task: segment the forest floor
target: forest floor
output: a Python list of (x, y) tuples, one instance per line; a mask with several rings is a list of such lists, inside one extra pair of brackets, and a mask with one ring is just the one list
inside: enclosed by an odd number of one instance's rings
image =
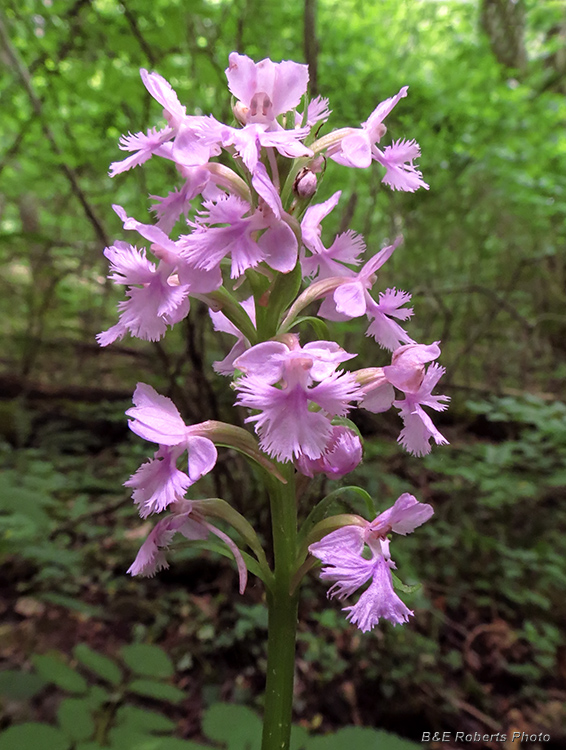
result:
[[(123, 404), (39, 406), (31, 413), (3, 401), (3, 414), (11, 419), (8, 439), (19, 431), (19, 447), (6, 440), (1, 455), (0, 493), (3, 497), (0, 579), (0, 662), (2, 669), (30, 669), (32, 655), (59, 651), (72, 665), (74, 647), (82, 643), (114, 659), (123, 645), (141, 642), (160, 644), (175, 664), (174, 684), (187, 693), (185, 701), (168, 709), (179, 736), (202, 741), (201, 718), (204, 707), (220, 699), (243, 703), (260, 710), (264, 680), (266, 619), (263, 589), (253, 576), (243, 597), (237, 596), (233, 564), (211, 553), (183, 545), (169, 554), (171, 567), (152, 579), (133, 579), (124, 572), (153, 524), (139, 519), (122, 484), (147, 455), (147, 448), (129, 439), (123, 418)], [(520, 546), (521, 536), (505, 536), (506, 560), (492, 540), (502, 538), (502, 528), (492, 529), (487, 543), (483, 529), (501, 523), (510, 508), (483, 501), (477, 513), (478, 538), (471, 539), (465, 508), (453, 510), (446, 484), (469, 497), (466, 471), (455, 472), (448, 458), (441, 471), (434, 462), (422, 466), (386, 448), (383, 434), (368, 453), (359, 483), (375, 481), (375, 472), (381, 471), (378, 490), (403, 490), (408, 480), (416, 484), (415, 494), (436, 506), (438, 527), (427, 535), (411, 538), (409, 553), (423, 589), (406, 599), (416, 615), (407, 626), (394, 629), (386, 625), (365, 636), (345, 622), (338, 603), (325, 599), (326, 588), (312, 576), (305, 585), (300, 614), (294, 719), (310, 730), (326, 731), (345, 725), (372, 725), (418, 741), (424, 732), (457, 732), (494, 736), (503, 733), (548, 734), (551, 741), (483, 741), (484, 748), (563, 748), (566, 741), (566, 646), (563, 639), (564, 571), (555, 560)], [(1, 702), (0, 722), (3, 726), (23, 720), (52, 721), (61, 695), (52, 689), (24, 703)], [(444, 427), (471, 472), (471, 456), (490, 446), (500, 449), (522, 432), (478, 436), (479, 419), (464, 428)], [(564, 487), (537, 497), (538, 507), (560, 531), (565, 515), (550, 516), (555, 501), (563, 497)], [(260, 529), (268, 534), (266, 514), (258, 504), (252, 509)], [(447, 748), (467, 746), (454, 740), (434, 742), (429, 747)], [(461, 518), (464, 536), (446, 533)], [(473, 476), (477, 492), (485, 492), (486, 478)], [(412, 571), (412, 561), (396, 557), (399, 569)], [(469, 582), (478, 563), (485, 579)], [(523, 523), (520, 516), (512, 524), (515, 530)]]

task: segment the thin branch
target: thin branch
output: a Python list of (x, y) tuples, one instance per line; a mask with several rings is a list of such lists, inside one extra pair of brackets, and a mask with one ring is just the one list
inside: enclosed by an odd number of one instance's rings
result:
[(5, 153), (3, 158), (0, 162), (0, 175), (12, 157), (16, 155), (26, 136), (31, 127), (33, 121), (29, 118), (23, 125), (11, 146), (9, 148)]
[[(528, 320), (518, 312), (518, 310), (500, 295), (492, 289), (476, 284), (470, 284), (461, 286), (435, 290), (434, 295), (441, 295), (463, 293), (480, 293), (490, 298), (498, 307), (503, 309), (529, 332), (532, 332), (537, 324)], [(413, 296), (420, 295), (426, 296), (431, 293), (430, 289), (418, 288), (413, 292)]]
[(318, 79), (317, 72), (318, 70), (317, 61), (319, 49), (319, 43), (316, 36), (316, 0), (305, 0), (304, 7), (304, 52), (309, 71), (309, 89), (311, 98), (318, 96)]
[(121, 5), (124, 9), (124, 15), (135, 37), (148, 60), (152, 66), (156, 66), (156, 59), (149, 45), (143, 36), (138, 25), (135, 17), (128, 8), (126, 2)]
[(64, 155), (56, 140), (54, 135), (43, 114), (43, 104), (35, 92), (29, 71), (20, 59), (16, 50), (12, 44), (6, 28), (3, 15), (0, 11), (0, 39), (13, 66), (22, 82), (35, 114), (39, 121), (43, 132), (53, 151), (61, 160), (60, 166), (71, 187), (73, 192), (81, 204), (99, 240), (107, 247), (110, 243), (107, 234), (80, 186), (76, 175), (73, 169), (63, 161)]

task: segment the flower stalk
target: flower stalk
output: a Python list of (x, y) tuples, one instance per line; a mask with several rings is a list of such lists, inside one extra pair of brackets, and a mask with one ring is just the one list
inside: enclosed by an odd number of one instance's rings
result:
[(267, 594), (268, 616), (267, 672), (266, 680), (262, 750), (287, 750), (289, 746), (292, 714), (298, 601), (299, 591), (291, 591), (296, 555), (297, 516), (295, 495), (294, 468), (282, 464), (281, 470), (286, 469), (287, 485), (269, 482), (274, 560), (274, 586)]

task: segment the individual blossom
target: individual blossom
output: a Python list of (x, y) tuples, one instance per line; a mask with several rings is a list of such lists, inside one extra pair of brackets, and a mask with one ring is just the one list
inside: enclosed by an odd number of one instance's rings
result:
[(445, 372), (445, 368), (433, 362), (428, 368), (420, 386), (416, 391), (405, 391), (405, 398), (394, 401), (393, 405), (399, 409), (404, 425), (399, 437), (399, 442), (410, 452), (417, 456), (421, 456), (429, 453), (431, 449), (430, 441), (432, 438), (437, 445), (448, 444), (447, 440), (435, 426), (430, 417), (422, 407), (427, 406), (436, 411), (444, 411), (448, 405), (449, 397), (444, 395), (432, 395), (432, 391)]
[(225, 196), (216, 201), (206, 201), (199, 215), (194, 222), (189, 222), (194, 230), (192, 234), (182, 236), (179, 241), (183, 258), (200, 270), (211, 273), (220, 268), (221, 261), (229, 254), (231, 261), (231, 278), (239, 278), (248, 268), (252, 268), (264, 261), (272, 268), (285, 273), (294, 268), (298, 253), (298, 245), (294, 232), (285, 222), (277, 219), (267, 204), (254, 210), (249, 203), (236, 196)]
[(285, 462), (303, 455), (311, 459), (317, 459), (324, 453), (333, 431), (331, 421), (334, 416), (345, 416), (358, 398), (359, 388), (351, 374), (336, 370), (339, 364), (355, 356), (346, 352), (334, 342), (324, 341), (313, 342), (300, 347), (297, 336), (287, 335), (285, 343), (281, 341), (264, 342), (252, 347), (234, 361), (234, 366), (245, 374), (234, 385), (239, 394), (236, 404), (260, 411), (245, 420), (256, 423), (256, 431), (260, 438), (260, 447), (271, 456)]
[(310, 128), (305, 127), (288, 130), (273, 130), (265, 123), (252, 123), (240, 128), (234, 128), (217, 121), (214, 117), (210, 116), (201, 120), (195, 127), (195, 131), (199, 144), (213, 149), (233, 147), (251, 174), (254, 175), (260, 162), (261, 149), (273, 148), (283, 156), (291, 159), (309, 156), (313, 156), (313, 151), (301, 142), (310, 133)]
[(190, 293), (205, 294), (218, 288), (222, 283), (222, 276), (219, 268), (205, 269), (198, 268), (183, 257), (178, 246), (160, 227), (142, 223), (128, 216), (121, 206), (113, 205), (114, 210), (122, 221), (125, 229), (137, 231), (144, 239), (150, 242), (151, 251), (160, 260), (157, 265), (146, 258), (146, 249), (139, 249), (119, 240), (103, 251), (110, 262), (110, 278), (114, 283), (127, 286), (127, 300), (119, 303), (120, 318), (118, 323), (96, 337), (100, 345), (106, 346), (129, 332), (132, 336), (146, 340), (157, 341), (165, 334), (168, 325), (172, 326), (186, 317), (190, 309)]
[(270, 191), (265, 189), (265, 180), (261, 173), (266, 171), (261, 161), (262, 149), (267, 151), (274, 180), (278, 186), (277, 168), (272, 152), (273, 148), (283, 156), (293, 159), (313, 155), (312, 151), (301, 142), (308, 135), (313, 124), (328, 117), (325, 100), (317, 100), (307, 113), (307, 124), (299, 128), (296, 113), (294, 127), (283, 127), (276, 118), (295, 109), (306, 91), (308, 80), (308, 66), (286, 61), (275, 63), (268, 59), (255, 63), (248, 57), (234, 52), (229, 55), (229, 66), (226, 73), (230, 90), (238, 100), (234, 108), (234, 114), (243, 127), (234, 128), (219, 122), (213, 117), (202, 118), (194, 127), (199, 146), (214, 149), (223, 148), (237, 153), (251, 174), (253, 186), (271, 207), (278, 218), (276, 209), (270, 202)]
[(410, 294), (392, 288), (380, 293), (377, 303), (369, 292), (377, 280), (376, 272), (391, 256), (403, 240), (400, 236), (390, 245), (384, 248), (372, 258), (357, 273), (343, 265), (341, 277), (337, 277), (335, 283), (320, 307), (318, 313), (321, 317), (336, 321), (352, 319), (366, 314), (371, 322), (365, 334), (372, 336), (384, 348), (394, 350), (402, 343), (412, 343), (413, 341), (409, 335), (395, 319), (404, 321), (413, 315), (413, 310), (404, 306), (410, 299)]
[(146, 88), (153, 98), (163, 106), (163, 113), (168, 125), (159, 131), (155, 128), (144, 133), (129, 134), (120, 138), (120, 149), (135, 153), (121, 161), (112, 163), (109, 174), (113, 176), (142, 164), (154, 155), (160, 156), (174, 161), (179, 166), (192, 167), (205, 165), (214, 156), (220, 154), (220, 150), (215, 144), (204, 144), (198, 136), (197, 126), (204, 118), (200, 116), (187, 116), (185, 107), (181, 105), (176, 93), (165, 79), (157, 73), (141, 69), (140, 75)]
[(268, 59), (255, 63), (247, 56), (232, 52), (229, 56), (229, 65), (225, 72), (228, 80), (229, 89), (238, 101), (235, 110), (235, 115), (242, 124), (257, 123), (264, 124), (271, 128), (281, 129), (275, 118), (296, 108), (306, 92), (309, 78), (308, 66), (290, 61), (275, 63)]
[(181, 241), (176, 242), (170, 239), (166, 233), (158, 226), (143, 223), (127, 215), (124, 209), (118, 205), (113, 205), (113, 209), (123, 222), (124, 229), (136, 231), (145, 239), (152, 243), (150, 247), (153, 254), (158, 257), (164, 266), (170, 269), (170, 273), (175, 272), (178, 283), (188, 287), (191, 293), (205, 294), (217, 289), (222, 283), (222, 276), (218, 267), (206, 268), (200, 268), (186, 259), (183, 254), (183, 246)]
[[(309, 552), (323, 562), (320, 579), (334, 583), (328, 591), (328, 597), (337, 597), (341, 600), (351, 595), (369, 581), (369, 586), (361, 595), (357, 603), (343, 609), (348, 612), (347, 619), (365, 632), (371, 630), (381, 618), (387, 619), (395, 625), (405, 623), (413, 613), (394, 592), (391, 570), (397, 568), (390, 556), (388, 534), (392, 532), (403, 535), (410, 533), (433, 515), (433, 508), (427, 504), (419, 503), (414, 496), (404, 492), (393, 505), (370, 522), (358, 516), (356, 525), (347, 525), (327, 535), (309, 546)], [(367, 547), (370, 557), (365, 557), (363, 553)]]
[[(426, 368), (426, 364), (438, 358), (440, 351), (437, 341), (430, 345), (411, 344), (400, 347), (393, 353), (391, 365), (381, 368), (375, 368), (359, 372), (359, 380), (365, 380), (362, 390), (364, 394), (360, 406), (375, 413), (386, 411), (392, 405), (399, 409), (404, 425), (399, 437), (399, 442), (410, 452), (418, 456), (428, 454), (431, 450), (430, 439), (434, 440), (436, 444), (444, 444), (448, 442), (435, 426), (423, 406), (429, 407), (436, 411), (444, 411), (447, 407), (449, 397), (442, 395), (432, 395), (432, 391), (446, 370), (435, 362)], [(395, 400), (395, 388), (404, 393), (404, 398)]]
[(178, 278), (172, 276), (173, 266), (163, 261), (156, 265), (147, 259), (144, 249), (139, 250), (125, 242), (117, 241), (111, 246), (105, 249), (104, 253), (110, 262), (110, 272), (109, 277), (114, 283), (128, 286), (127, 295), (128, 299), (117, 304), (120, 314), (118, 323), (96, 336), (100, 346), (106, 346), (128, 333), (135, 337), (146, 340), (157, 341), (164, 335), (168, 325), (173, 325), (186, 317), (190, 308), (189, 285), (179, 283)]
[[(214, 468), (217, 458), (217, 449), (209, 436), (211, 432), (210, 423), (206, 422), (190, 426), (186, 425), (171, 399), (159, 394), (149, 385), (138, 383), (133, 396), (134, 407), (125, 412), (130, 419), (129, 427), (135, 434), (159, 446), (153, 458), (143, 464), (125, 484), (134, 490), (132, 495), (142, 517), (161, 511), (182, 498), (186, 489)], [(177, 461), (186, 450), (188, 454), (187, 473), (177, 469)]]
[(225, 543), (231, 551), (237, 564), (239, 577), (239, 590), (241, 595), (244, 591), (247, 581), (247, 569), (241, 553), (238, 547), (230, 537), (205, 519), (198, 509), (199, 501), (182, 500), (171, 506), (171, 513), (164, 518), (158, 521), (141, 547), (133, 563), (127, 572), (132, 575), (153, 576), (159, 571), (169, 567), (165, 553), (176, 533), (180, 534), (190, 541), (207, 539), (211, 533), (215, 535)]
[(295, 460), (295, 465), (299, 472), (312, 479), (315, 475), (323, 473), (330, 479), (337, 480), (354, 470), (362, 460), (363, 451), (360, 437), (351, 429), (342, 425), (334, 425), (333, 429), (325, 450), (319, 459), (312, 459), (302, 454)]
[(150, 73), (144, 69), (140, 69), (140, 75), (147, 90), (164, 108), (164, 115), (168, 123), (166, 127), (160, 130), (156, 128), (147, 131), (147, 135), (141, 132), (120, 137), (119, 147), (123, 150), (135, 153), (121, 161), (112, 163), (110, 167), (110, 176), (114, 176), (144, 163), (154, 155), (171, 158), (172, 147), (169, 142), (174, 138), (186, 114), (186, 109), (180, 103), (176, 94), (166, 80), (156, 73)]
[(422, 178), (422, 173), (414, 166), (413, 161), (420, 156), (420, 148), (416, 141), (399, 140), (382, 150), (377, 145), (386, 131), (383, 121), (401, 99), (407, 96), (408, 87), (405, 86), (394, 96), (380, 103), (359, 129), (349, 128), (344, 129), (344, 136), (330, 145), (326, 155), (341, 165), (357, 168), (368, 168), (373, 160), (385, 167), (386, 173), (382, 181), (394, 189), (412, 192), (420, 187), (429, 188)]
[(301, 259), (303, 275), (320, 279), (349, 274), (351, 270), (341, 264), (346, 263), (356, 265), (360, 263), (359, 256), (365, 251), (365, 244), (362, 236), (350, 230), (337, 236), (330, 248), (326, 248), (322, 241), (321, 236), (322, 231), (321, 222), (336, 206), (341, 195), (341, 191), (337, 191), (333, 196), (323, 203), (310, 206), (305, 213), (301, 225), (302, 240), (305, 247), (311, 253), (308, 257), (303, 253)]
[[(154, 195), (150, 196), (155, 202), (150, 209), (155, 213), (158, 219), (157, 226), (167, 234), (171, 231), (181, 215), (187, 216), (190, 209), (191, 201), (200, 194), (208, 194), (207, 198), (211, 198), (209, 185), (211, 173), (205, 167), (198, 167), (183, 168), (182, 173), (186, 180), (180, 190), (176, 188), (163, 197)], [(213, 184), (213, 191), (217, 194), (218, 190)]]

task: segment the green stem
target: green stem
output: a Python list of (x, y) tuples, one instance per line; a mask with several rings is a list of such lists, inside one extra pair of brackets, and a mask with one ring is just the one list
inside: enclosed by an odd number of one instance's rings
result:
[(299, 592), (290, 593), (296, 558), (297, 516), (294, 483), (294, 469), (292, 464), (280, 465), (280, 469), (287, 479), (287, 484), (269, 480), (274, 556), (274, 586), (267, 594), (268, 608), (268, 652), (262, 750), (288, 750), (290, 741), (293, 695), (298, 598)]

